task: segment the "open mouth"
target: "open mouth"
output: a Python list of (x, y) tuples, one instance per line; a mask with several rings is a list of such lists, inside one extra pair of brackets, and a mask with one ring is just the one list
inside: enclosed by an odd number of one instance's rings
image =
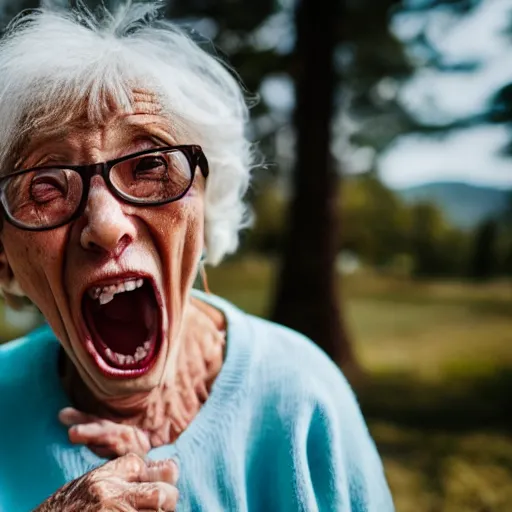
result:
[(149, 279), (136, 278), (119, 279), (104, 286), (93, 286), (86, 291), (82, 299), (82, 313), (92, 341), (92, 354), (101, 370), (108, 375), (130, 377), (139, 376), (149, 370), (156, 359), (161, 342), (160, 310), (153, 284)]

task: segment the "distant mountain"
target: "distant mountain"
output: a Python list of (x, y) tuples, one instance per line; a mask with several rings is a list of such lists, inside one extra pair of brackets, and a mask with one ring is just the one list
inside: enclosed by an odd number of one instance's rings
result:
[(455, 182), (434, 182), (416, 186), (395, 190), (407, 203), (414, 203), (428, 201), (437, 205), (443, 212), (446, 217), (453, 225), (463, 229), (470, 229), (487, 219), (499, 215), (511, 204), (512, 196), (512, 191), (488, 187), (478, 186)]

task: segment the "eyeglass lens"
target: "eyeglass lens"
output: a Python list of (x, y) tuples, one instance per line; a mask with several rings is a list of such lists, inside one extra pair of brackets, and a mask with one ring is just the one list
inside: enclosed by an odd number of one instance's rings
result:
[(154, 153), (133, 158), (117, 164), (111, 169), (110, 178), (112, 184), (124, 197), (138, 201), (157, 202), (162, 201), (180, 196), (189, 186), (191, 179), (191, 168), (185, 155), (180, 151), (165, 153)]
[[(5, 183), (3, 200), (4, 206), (15, 220), (28, 227), (50, 227), (64, 223), (74, 215), (81, 201), (83, 192), (83, 179), (77, 171), (69, 169), (55, 169), (48, 168), (33, 171), (14, 176)], [(109, 177), (113, 187), (124, 199), (151, 204), (180, 197), (189, 187), (192, 177), (192, 170), (187, 158), (180, 150), (169, 152), (157, 152), (136, 157), (117, 163), (111, 168)]]

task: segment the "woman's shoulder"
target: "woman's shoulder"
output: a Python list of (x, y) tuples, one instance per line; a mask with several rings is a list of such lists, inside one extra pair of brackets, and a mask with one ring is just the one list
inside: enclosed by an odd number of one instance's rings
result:
[(247, 315), (250, 323), (253, 327), (254, 341), (257, 345), (260, 358), (264, 361), (264, 367), (271, 371), (277, 371), (283, 373), (283, 378), (296, 377), (300, 379), (300, 386), (308, 385), (310, 389), (323, 393), (326, 389), (347, 391), (349, 387), (340, 369), (314, 341), (302, 334), (285, 326), (255, 316)]
[(8, 387), (18, 388), (25, 381), (34, 384), (35, 378), (41, 371), (46, 371), (48, 367), (48, 361), (52, 361), (56, 358), (59, 345), (57, 340), (48, 325), (44, 325), (36, 329), (19, 338), (0, 345), (0, 388), (4, 389)]

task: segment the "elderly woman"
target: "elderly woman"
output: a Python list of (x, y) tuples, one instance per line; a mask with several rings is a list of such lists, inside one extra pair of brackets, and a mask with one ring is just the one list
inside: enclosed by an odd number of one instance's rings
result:
[(161, 20), (149, 6), (135, 5), (97, 19), (85, 12), (35, 11), (13, 22), (0, 44), (0, 197), (2, 213), (0, 256), (1, 289), (8, 302), (24, 295), (42, 311), (48, 325), (0, 348), (0, 511), (247, 511), (391, 511), (393, 507), (380, 462), (354, 398), (341, 373), (311, 341), (290, 330), (250, 316), (214, 295), (191, 290), (202, 261), (215, 265), (237, 248), (238, 232), (247, 220), (243, 199), (252, 163), (251, 146), (243, 134), (248, 115), (240, 88), (230, 72), (171, 23)]

